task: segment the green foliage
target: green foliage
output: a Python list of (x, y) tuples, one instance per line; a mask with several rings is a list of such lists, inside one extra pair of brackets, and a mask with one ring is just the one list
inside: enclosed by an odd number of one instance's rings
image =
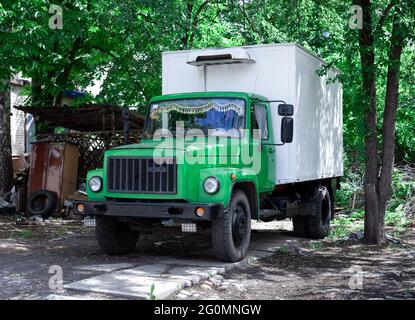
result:
[[(357, 210), (347, 215), (336, 216), (332, 223), (329, 235), (329, 239), (335, 240), (347, 238), (351, 233), (356, 232), (362, 231), (364, 222), (365, 213), (363, 209)], [(385, 216), (385, 226), (394, 228), (394, 231), (400, 231), (406, 228), (412, 224), (414, 221), (408, 218), (403, 210), (399, 210), (391, 211), (387, 210)]]
[(12, 236), (16, 238), (21, 238), (25, 239), (30, 238), (33, 236), (33, 232), (30, 230), (21, 230), (14, 232)]
[(324, 243), (321, 241), (310, 241), (308, 244), (309, 247), (314, 250), (320, 250), (324, 248)]
[(404, 203), (410, 200), (415, 194), (415, 182), (412, 177), (406, 177), (403, 170), (398, 168), (394, 168), (392, 179), (392, 195), (390, 200), (388, 204), (388, 208), (390, 211), (401, 210)]
[(387, 226), (401, 228), (405, 228), (411, 225), (412, 221), (406, 217), (404, 211), (402, 210), (398, 210), (394, 211), (386, 211), (385, 218), (385, 225)]
[(351, 232), (356, 232), (363, 229), (363, 225), (364, 211), (357, 211), (352, 213), (352, 214), (348, 216), (343, 215), (341, 216), (337, 216), (332, 222), (332, 226), (329, 235), (329, 239), (340, 239), (348, 237)]
[(150, 289), (149, 300), (156, 300), (156, 296), (154, 294), (155, 289), (155, 285), (156, 284), (152, 283)]
[(284, 246), (279, 247), (277, 250), (278, 253), (283, 254), (288, 254), (289, 252), (290, 251), (288, 246), (286, 245), (282, 245)]
[[(337, 191), (336, 200), (337, 205), (347, 210), (364, 209), (364, 195), (363, 184), (364, 174), (362, 166), (352, 166), (350, 165), (348, 170), (346, 170), (345, 175), (342, 179), (341, 185), (341, 189)], [(404, 208), (405, 204), (411, 202), (415, 197), (415, 184), (414, 173), (412, 173), (415, 169), (409, 166), (403, 167), (395, 167), (393, 171), (390, 199), (387, 207), (390, 212), (401, 211), (405, 212)], [(349, 164), (347, 158), (345, 162), (346, 168)], [(362, 212), (363, 215), (363, 211), (355, 211), (358, 212)], [(357, 213), (353, 213), (352, 216)]]
[(343, 208), (349, 208), (354, 209), (360, 207), (362, 204), (361, 198), (363, 193), (363, 183), (364, 173), (362, 167), (358, 165), (353, 166), (350, 161), (346, 154), (344, 161), (344, 165), (346, 169), (345, 174), (341, 180), (340, 186), (340, 190), (337, 191), (336, 198), (337, 205), (341, 206)]
[(354, 212), (350, 214), (350, 218), (356, 220), (363, 220), (365, 215), (365, 214), (364, 210), (357, 210), (359, 211), (354, 211)]
[[(89, 95), (74, 102), (75, 106), (86, 102), (109, 103), (128, 106), (136, 106), (143, 113), (150, 98), (161, 93), (161, 52), (169, 50), (290, 42), (296, 42), (319, 55), (328, 62), (328, 66), (336, 66), (341, 72), (339, 79), (343, 85), (344, 120), (345, 176), (338, 194), (338, 203), (343, 207), (361, 208), (364, 151), (364, 120), (361, 68), (358, 41), (358, 30), (349, 28), (351, 1), (289, 0), (276, 1), (272, 0), (241, 1), (233, 0), (148, 0), (132, 1), (110, 0), (64, 0), (58, 2), (63, 10), (63, 29), (50, 30), (48, 23), (51, 16), (48, 11), (54, 2), (50, 0), (7, 0), (0, 3), (0, 78), (6, 79), (11, 73), (21, 72), (32, 79), (31, 95), (32, 103), (53, 104), (65, 89), (85, 88), (98, 79), (103, 80), (102, 90), (98, 96)], [(414, 27), (414, 6), (407, 0), (401, 0), (403, 10), (398, 12), (401, 21), (411, 32), (402, 55), (400, 92), (396, 126), (396, 161), (413, 163), (415, 159), (415, 74), (412, 69), (415, 62)], [(386, 84), (386, 76), (389, 59), (385, 44), (389, 44), (392, 19), (390, 14), (376, 31), (376, 69), (377, 75), (379, 128), (381, 128)], [(399, 173), (394, 172), (393, 193), (388, 209), (394, 212), (408, 197), (411, 187), (399, 177)], [(373, 11), (386, 8), (389, 0), (372, 0)], [(373, 14), (375, 24), (379, 23), (379, 15)]]

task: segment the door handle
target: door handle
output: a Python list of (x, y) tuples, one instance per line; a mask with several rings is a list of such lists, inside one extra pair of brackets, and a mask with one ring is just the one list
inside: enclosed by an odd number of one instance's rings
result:
[(275, 153), (275, 149), (273, 148), (268, 148), (268, 153), (272, 154)]

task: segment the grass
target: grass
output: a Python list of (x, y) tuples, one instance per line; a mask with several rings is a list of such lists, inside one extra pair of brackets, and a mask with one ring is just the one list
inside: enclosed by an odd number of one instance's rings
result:
[[(348, 237), (351, 233), (356, 232), (363, 230), (364, 224), (364, 210), (358, 210), (348, 215), (341, 215), (336, 217), (332, 222), (332, 226), (328, 238), (332, 240), (336, 240)], [(396, 210), (394, 211), (386, 211), (385, 216), (385, 226), (394, 228), (393, 233), (398, 234), (403, 231), (414, 222), (412, 220), (407, 218), (403, 210)]]
[(153, 282), (150, 288), (150, 291), (149, 300), (156, 300), (156, 296), (154, 295), (155, 285)]
[(311, 249), (318, 250), (320, 250), (324, 248), (324, 243), (320, 241), (310, 241), (308, 245)]
[(278, 253), (285, 254), (289, 253), (290, 250), (289, 249), (287, 245), (282, 245), (284, 246), (279, 247), (277, 250)]
[(329, 234), (329, 239), (335, 240), (348, 237), (350, 233), (360, 231), (363, 227), (363, 219), (362, 214), (359, 210), (358, 212), (354, 212), (348, 216), (344, 216), (344, 215), (336, 217), (332, 222), (332, 227)]
[(412, 221), (406, 217), (403, 211), (401, 210), (397, 210), (395, 211), (387, 211), (385, 215), (385, 224), (386, 226), (395, 227), (399, 229), (404, 229), (411, 225)]
[(33, 231), (29, 230), (20, 230), (13, 233), (14, 238), (15, 237), (18, 238), (25, 238), (23, 239), (31, 238), (33, 235)]

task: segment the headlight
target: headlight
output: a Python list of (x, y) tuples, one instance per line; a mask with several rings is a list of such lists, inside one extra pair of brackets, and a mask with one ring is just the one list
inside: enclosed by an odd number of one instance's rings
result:
[(89, 186), (92, 192), (97, 192), (101, 191), (102, 187), (102, 179), (100, 177), (94, 176), (96, 177), (92, 177), (89, 181)]
[(212, 194), (216, 193), (219, 189), (220, 184), (218, 179), (214, 177), (209, 177), (204, 181), (203, 185), (204, 191), (210, 194)]

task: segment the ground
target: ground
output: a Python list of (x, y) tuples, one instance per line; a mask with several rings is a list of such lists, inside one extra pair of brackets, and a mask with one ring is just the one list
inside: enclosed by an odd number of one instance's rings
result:
[(217, 276), (196, 287), (189, 288), (176, 295), (176, 299), (269, 299), (273, 300), (286, 299), (415, 299), (415, 232), (413, 229), (402, 235), (403, 243), (380, 246), (369, 246), (358, 244), (354, 241), (324, 242), (313, 242), (304, 248), (296, 249), (280, 249), (274, 255), (261, 259), (241, 270), (234, 270), (222, 276)]
[[(248, 259), (242, 268), (236, 268), (221, 275), (212, 275), (208, 280), (182, 290), (169, 298), (173, 299), (408, 299), (415, 298), (415, 230), (412, 226), (398, 236), (402, 243), (394, 244), (389, 243), (382, 246), (366, 246), (355, 240), (298, 241), (290, 233), (290, 221), (281, 223), (279, 231), (274, 224), (257, 224), (253, 237), (252, 252), (268, 253), (264, 257)], [(50, 220), (38, 223), (23, 219), (7, 216), (0, 216), (0, 299), (44, 299), (55, 293), (49, 286), (51, 265), (62, 266), (64, 283), (69, 284), (85, 279), (94, 279), (106, 272), (109, 274), (118, 268), (126, 271), (147, 266), (160, 265), (161, 259), (181, 258), (190, 252), (208, 252), (210, 245), (208, 237), (204, 235), (182, 234), (171, 231), (161, 235), (143, 235), (137, 250), (131, 255), (120, 257), (110, 257), (103, 254), (97, 244), (93, 229), (83, 227), (79, 221), (59, 220)], [(272, 250), (260, 246), (276, 236), (279, 240), (279, 246)], [(85, 298), (116, 299), (121, 297), (97, 293), (89, 293)], [(80, 294), (66, 290), (65, 295), (74, 296)]]

